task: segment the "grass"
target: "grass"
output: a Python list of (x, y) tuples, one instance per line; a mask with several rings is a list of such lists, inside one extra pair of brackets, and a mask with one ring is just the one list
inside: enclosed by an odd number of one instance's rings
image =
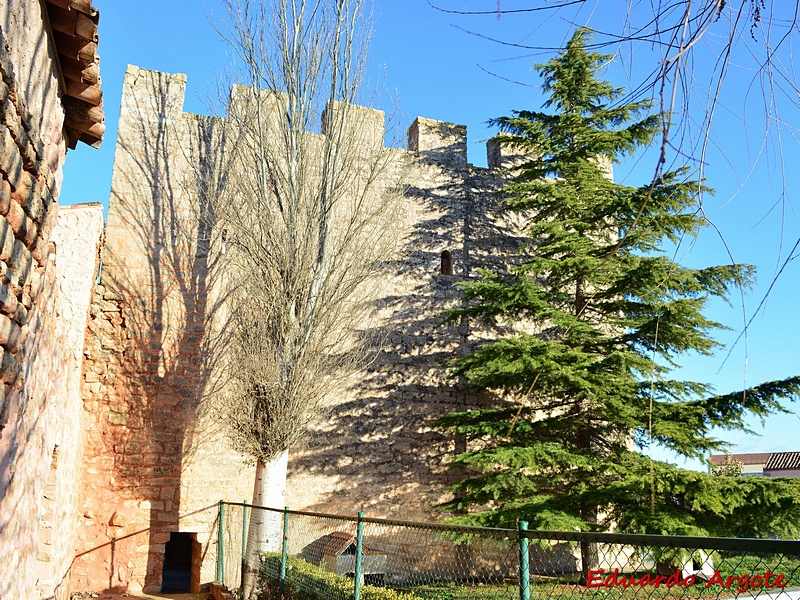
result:
[[(657, 587), (652, 585), (623, 587), (619, 586), (591, 588), (577, 585), (577, 575), (557, 579), (541, 579), (532, 581), (530, 587), (532, 600), (567, 600), (575, 598), (586, 600), (644, 600), (668, 598), (700, 599), (705, 598), (727, 598), (742, 594), (751, 596), (763, 591), (763, 586), (740, 592), (738, 579), (728, 588), (715, 584), (707, 586), (702, 581), (688, 587), (678, 586), (666, 587), (662, 584)], [(783, 574), (787, 589), (800, 587), (800, 557), (778, 556), (767, 558), (745, 555), (715, 559), (715, 566), (726, 583), (728, 576), (763, 575), (768, 568), (774, 574)], [(517, 599), (520, 592), (516, 583), (500, 585), (460, 585), (454, 582), (444, 582), (439, 584), (432, 584), (405, 588), (401, 590), (424, 600), (459, 600), (472, 598), (483, 600)], [(647, 572), (642, 572), (633, 574), (637, 581)]]
[[(531, 600), (638, 600), (728, 598), (742, 594), (754, 596), (764, 590), (763, 586), (745, 591), (738, 589), (738, 581), (733, 581), (729, 588), (716, 584), (708, 586), (702, 581), (687, 587), (676, 585), (668, 588), (663, 583), (657, 587), (653, 585), (635, 586), (590, 587), (577, 585), (577, 573), (556, 578), (534, 577), (530, 584)], [(398, 586), (394, 589), (364, 586), (363, 600), (408, 600), (415, 598), (426, 600), (516, 600), (520, 595), (516, 581), (503, 584), (478, 585), (455, 582), (440, 582), (411, 586)], [(297, 558), (291, 558), (290, 587), (288, 597), (300, 600), (314, 600), (331, 597), (340, 598), (352, 597), (352, 579), (342, 578)], [(787, 589), (800, 587), (800, 557), (778, 556), (766, 557), (728, 555), (725, 559), (715, 555), (714, 564), (724, 581), (730, 576), (763, 575), (768, 568), (772, 573), (784, 575)], [(270, 557), (268, 570), (277, 573), (276, 557)], [(632, 574), (636, 581), (651, 573), (643, 571)], [(620, 578), (630, 578), (631, 574), (619, 574)]]

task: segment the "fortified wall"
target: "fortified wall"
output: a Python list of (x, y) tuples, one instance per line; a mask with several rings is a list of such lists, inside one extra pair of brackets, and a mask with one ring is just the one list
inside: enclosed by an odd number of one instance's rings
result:
[[(183, 112), (186, 77), (129, 67), (125, 76), (102, 270), (102, 282), (96, 287), (87, 334), (83, 399), (87, 429), (81, 497), (80, 538), (73, 574), (73, 589), (159, 590), (163, 584), (165, 546), (180, 538), (191, 542), (200, 582), (212, 580), (217, 548), (214, 532), (215, 503), (221, 499), (237, 501), (251, 498), (255, 467), (230, 449), (212, 407), (220, 386), (218, 365), (214, 365), (213, 331), (224, 308), (224, 289), (220, 277), (225, 255), (216, 247), (211, 198), (224, 188), (223, 120)], [(406, 193), (393, 221), (393, 249), (364, 248), (364, 252), (383, 252), (376, 312), (385, 341), (373, 362), (306, 437), (307, 441), (290, 452), (287, 503), (291, 508), (414, 519), (431, 519), (431, 507), (448, 497), (447, 459), (457, 450), (456, 442), (429, 428), (429, 419), (490, 401), (446, 378), (447, 361), (467, 352), (481, 334), (466, 320), (442, 327), (440, 312), (461, 303), (457, 282), (475, 276), (477, 267), (490, 266), (520, 243), (514, 224), (503, 222), (494, 210), (502, 179), (501, 162), (511, 159), (492, 146), (487, 170), (468, 165), (466, 127), (419, 117), (409, 127), (407, 149), (389, 149), (395, 170), (405, 172)], [(373, 128), (364, 138), (384, 139), (383, 113), (361, 108)]]

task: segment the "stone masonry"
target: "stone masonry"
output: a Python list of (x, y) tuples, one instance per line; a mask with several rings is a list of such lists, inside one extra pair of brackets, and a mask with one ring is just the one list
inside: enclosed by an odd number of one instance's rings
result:
[[(209, 340), (224, 304), (219, 275), (221, 255), (212, 251), (208, 217), (210, 194), (221, 193), (220, 119), (182, 112), (186, 77), (129, 67), (125, 77), (102, 271), (102, 285), (96, 286), (87, 335), (82, 396), (86, 426), (77, 558), (73, 567), (73, 590), (160, 590), (165, 543), (173, 532), (190, 532), (202, 546), (202, 581), (212, 580), (217, 548), (214, 532), (215, 503), (221, 499), (240, 501), (252, 495), (253, 466), (230, 450), (211, 409), (219, 381)], [(457, 282), (475, 276), (477, 267), (499, 265), (497, 257), (517, 247), (519, 224), (506, 222), (494, 209), (502, 180), (501, 162), (512, 159), (495, 147), (490, 149), (490, 169), (475, 168), (466, 161), (466, 127), (419, 117), (408, 130), (408, 149), (391, 151), (394, 170), (406, 172), (407, 191), (392, 225), (397, 246), (382, 259), (387, 270), (377, 276), (381, 294), (376, 304), (377, 323), (387, 334), (375, 360), (345, 396), (335, 400), (328, 415), (317, 423), (307, 442), (291, 451), (287, 502), (292, 508), (398, 517), (412, 519), (431, 518), (431, 507), (448, 497), (447, 459), (460, 445), (429, 427), (430, 418), (490, 401), (446, 378), (446, 362), (468, 350), (485, 333), (465, 320), (443, 327), (440, 312), (461, 303)], [(373, 140), (383, 139), (383, 114), (361, 108), (374, 130), (362, 134)]]
[[(60, 72), (44, 2), (14, 2), (0, 7), (0, 240), (0, 484), (0, 598), (66, 598), (75, 544), (75, 519), (83, 432), (80, 387), (85, 324), (96, 269), (103, 222), (101, 204), (58, 209), (57, 203), (67, 146), (77, 141), (68, 139)], [(93, 114), (99, 121), (103, 112), (98, 108)], [(83, 2), (85, 10), (91, 10), (91, 2)]]
[(208, 411), (208, 397), (214, 393), (213, 367), (206, 358), (213, 355), (205, 341), (219, 303), (215, 299), (215, 270), (199, 214), (212, 187), (215, 156), (202, 144), (215, 127), (215, 119), (182, 114), (185, 77), (129, 69), (125, 78), (102, 270), (102, 286), (97, 286), (88, 327), (83, 398), (87, 423), (81, 500), (80, 535), (72, 585), (76, 590), (160, 591), (165, 544), (173, 531), (194, 534), (202, 547), (201, 582), (213, 581), (217, 541), (213, 531), (217, 502), (224, 498), (249, 498), (252, 493), (254, 467), (229, 450), (217, 420)]

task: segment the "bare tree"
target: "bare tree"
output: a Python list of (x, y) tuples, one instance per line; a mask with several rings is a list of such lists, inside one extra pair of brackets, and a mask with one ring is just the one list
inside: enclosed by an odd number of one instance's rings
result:
[[(744, 93), (761, 92), (763, 96), (768, 128), (781, 126), (777, 112), (779, 101), (784, 100), (798, 108), (798, 86), (790, 57), (791, 48), (798, 35), (800, 1), (780, 3), (767, 0), (658, 0), (648, 3), (625, 0), (612, 7), (602, 0), (535, 0), (514, 4), (497, 0), (480, 9), (466, 10), (460, 3), (449, 0), (428, 0), (436, 10), (463, 17), (493, 16), (512, 19), (530, 16), (557, 32), (553, 21), (565, 24), (562, 34), (565, 42), (578, 25), (595, 29), (594, 48), (612, 49), (627, 67), (633, 83), (632, 95), (655, 95), (668, 118), (663, 125), (664, 145), (659, 163), (662, 169), (666, 148), (671, 146), (681, 154), (693, 156), (699, 148), (703, 153), (711, 142), (710, 129), (723, 97), (722, 90), (731, 70), (736, 69), (748, 72), (751, 79)], [(522, 52), (560, 52), (561, 47), (502, 39), (494, 39), (467, 25), (466, 32)], [(632, 65), (634, 54), (646, 66), (635, 76)], [(741, 98), (743, 90), (737, 85), (733, 97)]]
[[(367, 329), (380, 248), (392, 204), (398, 193), (399, 165), (384, 146), (384, 113), (355, 105), (372, 100), (364, 97), (365, 67), (371, 22), (366, 0), (239, 0), (228, 5), (228, 19), (220, 31), (242, 65), (237, 79), (246, 85), (233, 87), (228, 112), (231, 173), (226, 193), (215, 204), (217, 227), (228, 267), (230, 297), (226, 322), (229, 384), (224, 414), (230, 428), (233, 445), (258, 461), (253, 503), (282, 509), (289, 451), (333, 394), (341, 393), (349, 375), (362, 366), (372, 343), (361, 333)], [(245, 598), (253, 597), (259, 551), (278, 549), (280, 528), (261, 511), (254, 511), (249, 531), (244, 582)]]

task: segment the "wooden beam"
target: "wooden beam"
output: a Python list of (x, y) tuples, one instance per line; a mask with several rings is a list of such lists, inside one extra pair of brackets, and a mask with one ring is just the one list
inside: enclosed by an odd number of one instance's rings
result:
[(68, 10), (70, 9), (70, 1), (68, 0), (45, 0), (48, 4), (56, 6), (63, 9)]
[(46, 0), (47, 3), (58, 7), (67, 10), (71, 9), (79, 11), (91, 17), (96, 16), (98, 12), (96, 8), (92, 7), (91, 0)]
[(71, 37), (75, 35), (75, 31), (77, 16), (79, 13), (68, 9), (64, 9), (55, 6), (51, 6), (48, 12), (51, 26), (53, 30), (62, 33), (67, 36)]
[(102, 139), (106, 127), (104, 123), (100, 122), (94, 122), (91, 120), (75, 113), (68, 113), (65, 114), (65, 127), (75, 130), (83, 134), (84, 133), (88, 134), (98, 139)]
[(89, 105), (85, 102), (72, 97), (67, 96), (63, 98), (63, 104), (66, 114), (75, 116), (76, 119), (86, 121), (90, 123), (104, 123), (104, 113), (102, 107)]
[(77, 17), (75, 25), (75, 34), (87, 40), (95, 42), (97, 41), (97, 23), (93, 20), (81, 12), (72, 11)]
[(92, 6), (92, 0), (69, 0), (70, 7), (92, 17), (94, 17), (98, 14), (98, 10)]
[(96, 85), (100, 83), (99, 68), (99, 64), (95, 62), (87, 64), (82, 62), (60, 54), (60, 59), (61, 69), (64, 77), (87, 84)]

